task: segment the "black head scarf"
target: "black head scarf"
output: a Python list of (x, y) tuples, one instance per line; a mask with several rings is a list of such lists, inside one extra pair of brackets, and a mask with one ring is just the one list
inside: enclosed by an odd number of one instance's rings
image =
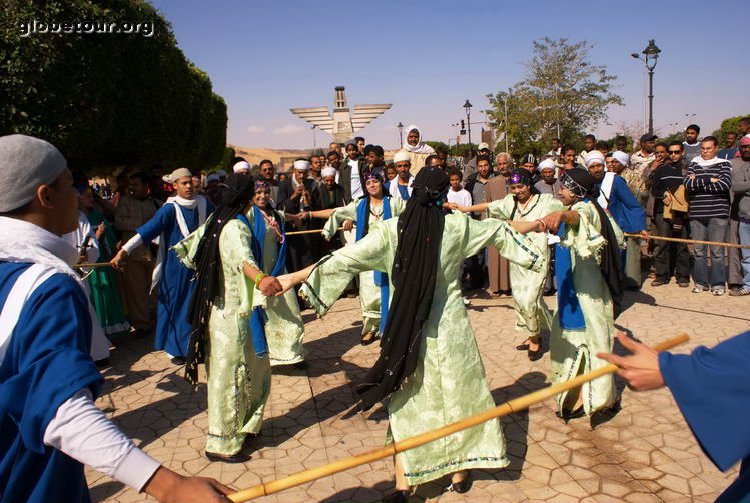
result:
[(595, 178), (586, 171), (581, 169), (572, 169), (565, 172), (560, 179), (561, 184), (570, 190), (573, 194), (582, 199), (588, 198), (598, 212), (601, 224), (601, 233), (606, 241), (604, 249), (601, 256), (600, 267), (603, 276), (612, 296), (614, 307), (614, 316), (616, 319), (622, 310), (623, 286), (624, 279), (621, 264), (620, 252), (617, 243), (616, 235), (609, 218), (605, 211), (599, 204), (597, 200), (600, 192), (598, 182)]
[(441, 169), (425, 167), (418, 172), (413, 184), (413, 193), (398, 221), (398, 242), (392, 272), (394, 292), (382, 341), (380, 356), (357, 389), (360, 410), (366, 410), (399, 388), (405, 379), (415, 370), (423, 337), (422, 331), (429, 314), (433, 299), (445, 217), (442, 207), (442, 202), (449, 186), (448, 176)]
[(206, 222), (204, 233), (198, 245), (194, 260), (196, 266), (195, 283), (188, 311), (190, 317), (191, 329), (185, 373), (185, 378), (192, 384), (197, 384), (197, 366), (204, 361), (204, 350), (208, 320), (211, 307), (220, 289), (220, 274), (221, 262), (219, 248), (219, 238), (225, 225), (243, 211), (254, 195), (254, 181), (252, 176), (245, 174), (231, 174), (222, 185), (221, 202)]

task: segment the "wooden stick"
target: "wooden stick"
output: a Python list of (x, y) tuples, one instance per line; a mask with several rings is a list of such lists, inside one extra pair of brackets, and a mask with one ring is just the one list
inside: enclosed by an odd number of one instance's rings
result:
[[(228, 496), (230, 500), (236, 503), (271, 494), (293, 487), (364, 464), (373, 462), (422, 445), (493, 419), (526, 409), (532, 405), (579, 386), (594, 379), (617, 371), (619, 367), (609, 364), (596, 370), (569, 380), (517, 398), (481, 413), (431, 431), (402, 440), (371, 451), (265, 483), (240, 491)], [(652, 348), (657, 351), (664, 351), (688, 341), (689, 337), (684, 333), (656, 345)]]
[[(321, 233), (323, 229), (314, 229), (310, 230), (298, 231), (286, 232), (285, 234), (286, 236), (295, 235), (312, 234), (317, 233)], [(341, 227), (336, 230), (338, 231), (343, 230), (343, 227)]]
[[(698, 240), (694, 240), (679, 238), (674, 238), (659, 236), (649, 236), (649, 239), (654, 240), (661, 240), (665, 241), (678, 242), (690, 244), (703, 244), (707, 245), (727, 247), (736, 248), (750, 248), (750, 245), (746, 245), (727, 243), (717, 242)], [(643, 239), (640, 234), (628, 233), (624, 233), (625, 236), (630, 237), (634, 237)]]
[(71, 267), (76, 268), (88, 268), (107, 267), (111, 266), (111, 262), (102, 262), (100, 263), (85, 263), (75, 264)]

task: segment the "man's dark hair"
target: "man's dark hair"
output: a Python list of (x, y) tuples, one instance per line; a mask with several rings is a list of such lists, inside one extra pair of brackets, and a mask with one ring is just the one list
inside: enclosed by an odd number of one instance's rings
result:
[(142, 183), (147, 186), (149, 185), (151, 179), (149, 175), (144, 172), (140, 171), (134, 173), (130, 175), (129, 179), (137, 179)]
[(554, 139), (550, 140), (554, 142), (555, 141), (559, 143), (561, 143), (561, 142), (560, 138), (552, 138)]
[(564, 154), (569, 151), (577, 152), (577, 148), (571, 145), (564, 145), (562, 148), (561, 153)]
[(477, 166), (480, 161), (487, 161), (491, 166), (492, 164), (492, 163), (489, 156), (485, 155), (478, 155), (476, 159)]
[(443, 154), (445, 154), (447, 157), (448, 151), (448, 150), (445, 146), (439, 145), (435, 148), (435, 150), (438, 155)]
[(701, 143), (708, 142), (712, 142), (716, 148), (717, 146), (718, 148), (719, 143), (717, 138), (714, 136), (709, 136), (711, 135), (704, 137), (701, 141)]
[(746, 116), (748, 117), (744, 117), (738, 122), (744, 126), (746, 126), (750, 127), (750, 116)]
[(694, 130), (697, 134), (700, 134), (700, 128), (699, 126), (695, 124), (690, 124), (692, 125), (688, 125), (685, 129), (686, 131), (690, 130)]
[(340, 157), (340, 154), (336, 151), (333, 150), (326, 153), (326, 158), (331, 157), (331, 156)]
[(360, 136), (356, 136), (358, 137), (354, 137), (354, 139), (355, 143), (360, 141), (364, 142), (365, 140), (365, 138)]
[(430, 154), (425, 160), (425, 166), (429, 167), (432, 160), (436, 159), (440, 160), (439, 156), (438, 156), (435, 154)]
[(462, 171), (456, 168), (449, 168), (446, 173), (450, 179), (451, 176), (458, 176), (459, 180), (463, 180), (463, 176)]
[(609, 150), (609, 144), (607, 141), (601, 140), (597, 142), (595, 147), (597, 150), (601, 148), (603, 148)]
[(655, 144), (655, 147), (660, 147), (660, 146), (664, 148), (664, 149), (668, 149), (668, 147), (667, 143), (663, 142), (660, 142)]
[(681, 141), (677, 141), (671, 141), (668, 145), (668, 147), (672, 147), (676, 146), (680, 148), (680, 150), (683, 150), (683, 145)]
[(377, 155), (382, 158), (383, 156), (384, 158), (384, 148), (380, 145), (375, 145), (374, 147), (376, 155)]
[(272, 168), (273, 167), (273, 163), (272, 161), (267, 159), (263, 159), (258, 163), (259, 168), (262, 168), (264, 164), (271, 164)]
[(377, 154), (377, 149), (376, 151), (375, 145), (369, 144), (365, 146), (363, 150), (363, 154), (366, 156), (367, 155), (371, 152), (373, 152)]
[(585, 139), (591, 139), (592, 141), (596, 141), (596, 139), (595, 135), (591, 134), (587, 134), (585, 137)]

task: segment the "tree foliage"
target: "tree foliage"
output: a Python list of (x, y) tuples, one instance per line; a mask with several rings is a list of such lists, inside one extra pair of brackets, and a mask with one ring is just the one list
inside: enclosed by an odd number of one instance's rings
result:
[[(41, 137), (55, 144), (74, 166), (96, 171), (125, 164), (146, 167), (156, 164), (172, 167), (180, 165), (196, 168), (210, 167), (218, 163), (224, 152), (227, 119), (226, 106), (222, 98), (213, 93), (211, 82), (207, 75), (189, 62), (177, 45), (169, 23), (145, 0), (65, 0), (6, 0), (0, 16), (0, 134), (15, 132)], [(151, 23), (154, 35), (114, 33), (39, 33), (23, 36), (21, 25), (35, 21), (44, 23), (79, 21)]]
[[(496, 126), (498, 135), (508, 132), (511, 153), (520, 154), (531, 152), (538, 154), (548, 151), (551, 138), (559, 137), (563, 142), (575, 143), (586, 130), (592, 128), (607, 118), (607, 108), (611, 105), (623, 105), (622, 98), (614, 92), (613, 86), (616, 76), (609, 74), (605, 66), (592, 64), (589, 59), (589, 51), (593, 46), (585, 41), (573, 43), (564, 38), (554, 40), (544, 36), (533, 43), (533, 58), (524, 64), (526, 72), (524, 78), (507, 90), (488, 95), (492, 108), (488, 113)], [(507, 122), (505, 114), (507, 106)]]
[(720, 128), (712, 133), (712, 135), (717, 137), (722, 144), (726, 139), (726, 135), (729, 133), (733, 133), (740, 134), (740, 129), (739, 124), (741, 119), (745, 117), (750, 117), (750, 113), (746, 115), (744, 115), (733, 117), (728, 118), (722, 121)]

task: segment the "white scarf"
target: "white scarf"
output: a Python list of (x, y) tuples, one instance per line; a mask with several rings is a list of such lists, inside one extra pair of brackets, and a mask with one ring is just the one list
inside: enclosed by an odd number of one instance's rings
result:
[[(168, 198), (165, 204), (173, 204), (175, 207), (175, 214), (177, 223), (183, 238), (187, 238), (191, 232), (189, 228), (182, 212), (179, 208), (181, 206), (192, 210), (198, 207), (198, 227), (205, 223), (207, 208), (207, 201), (205, 197), (201, 195), (197, 195), (194, 199), (188, 199), (177, 196), (173, 196)], [(152, 282), (150, 292), (152, 292), (158, 284), (163, 274), (163, 265), (166, 254), (166, 249), (167, 237), (162, 234), (159, 238), (159, 247), (152, 275)]]
[[(403, 199), (403, 198), (399, 189), (399, 176), (393, 179), (389, 185), (389, 191), (393, 199)], [(409, 181), (408, 179), (407, 190), (410, 197), (412, 195), (413, 189), (414, 176), (410, 176)]]
[[(39, 264), (58, 273), (65, 274), (76, 280), (77, 284), (83, 289), (87, 299), (89, 298), (88, 286), (76, 273), (71, 266), (77, 262), (79, 257), (78, 251), (62, 238), (34, 224), (18, 219), (6, 217), (0, 217), (0, 228), (4, 229), (0, 237), (0, 261)], [(92, 328), (91, 355), (96, 361), (105, 358), (109, 355), (110, 343), (104, 333), (92, 307), (90, 301), (88, 307)]]
[(692, 159), (692, 163), (698, 164), (700, 166), (704, 168), (710, 167), (727, 161), (718, 157), (716, 157), (707, 160), (702, 158), (701, 156), (697, 156)]
[[(434, 154), (435, 152), (433, 148), (423, 142), (422, 134), (420, 129), (415, 125), (411, 125), (406, 129), (407, 137), (404, 142), (403, 149), (408, 151), (412, 153), (423, 154)], [(417, 145), (413, 146), (408, 143), (408, 133), (413, 130), (418, 131), (419, 135), (419, 141)]]

